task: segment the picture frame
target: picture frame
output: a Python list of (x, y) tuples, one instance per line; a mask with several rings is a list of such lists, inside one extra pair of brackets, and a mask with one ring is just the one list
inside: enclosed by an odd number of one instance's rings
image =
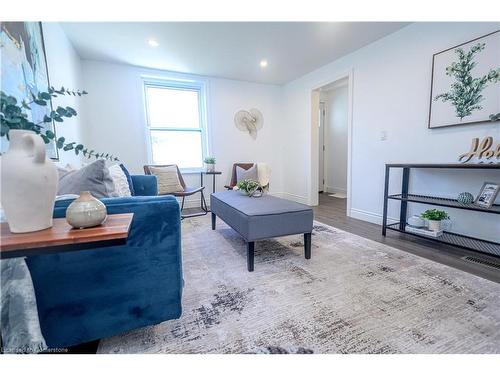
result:
[[(42, 22), (14, 22), (0, 22), (0, 45), (2, 58), (1, 63), (0, 76), (1, 90), (14, 97), (20, 102), (24, 99), (30, 98), (32, 92), (35, 96), (39, 91), (46, 91), (50, 87), (50, 83)], [(45, 115), (49, 116), (54, 107), (51, 98), (45, 107), (35, 106), (27, 111), (28, 119), (36, 123), (40, 123), (45, 129), (57, 134), (54, 119), (50, 122), (42, 122)], [(53, 138), (46, 146), (47, 157), (55, 161), (59, 161), (59, 153)], [(3, 153), (8, 147), (8, 140), (2, 136), (0, 147)]]
[(492, 182), (484, 182), (484, 183), (479, 193), (474, 202), (475, 205), (485, 208), (489, 208), (493, 205), (498, 194), (500, 190), (500, 184)]
[(500, 29), (493, 32), (457, 45), (434, 54), (432, 60), (431, 85), (428, 124), (429, 129), (475, 124), (500, 120), (500, 82), (495, 82), (495, 77), (500, 70)]

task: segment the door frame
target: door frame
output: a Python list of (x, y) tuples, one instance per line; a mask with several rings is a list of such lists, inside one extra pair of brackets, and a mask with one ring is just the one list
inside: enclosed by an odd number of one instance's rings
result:
[[(322, 182), (318, 182), (319, 185), (318, 190), (320, 192), (325, 192), (326, 170), (325, 150), (325, 146), (326, 126), (325, 128), (326, 120), (326, 103), (320, 100), (319, 104), (320, 116), (320, 131), (323, 137), (323, 145), (319, 144), (318, 147), (318, 151), (322, 151), (323, 161), (323, 175)], [(322, 146), (323, 150), (320, 150)], [(318, 162), (320, 164), (319, 159)], [(321, 134), (318, 135), (321, 136)]]
[(344, 72), (311, 87), (311, 124), (310, 129), (311, 133), (310, 162), (310, 169), (308, 195), (308, 204), (312, 206), (317, 206), (319, 198), (318, 194), (319, 178), (319, 135), (317, 126), (319, 107), (319, 89), (331, 83), (342, 79), (347, 78), (348, 82), (348, 109), (347, 150), (347, 194), (346, 215), (351, 217), (352, 193), (352, 159), (353, 107), (353, 70), (352, 68)]

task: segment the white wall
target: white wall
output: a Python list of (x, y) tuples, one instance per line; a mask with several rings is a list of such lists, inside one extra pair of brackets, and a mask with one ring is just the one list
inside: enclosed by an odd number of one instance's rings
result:
[(334, 193), (347, 193), (347, 154), (348, 136), (347, 132), (348, 128), (348, 88), (346, 84), (332, 89), (325, 92), (323, 97), (325, 102), (326, 115), (325, 128), (325, 172), (326, 191)]
[[(432, 57), (434, 53), (493, 31), (499, 28), (500, 23), (416, 23), (308, 74), (284, 86), (284, 107), (287, 141), (283, 146), (284, 158), (283, 173), (287, 196), (302, 201), (309, 201), (312, 195), (311, 160), (314, 156), (311, 150), (311, 90), (335, 80), (347, 72), (353, 71), (352, 189), (352, 216), (379, 223), (382, 210), (384, 171), (384, 164), (392, 162), (409, 162), (436, 163), (457, 162), (457, 156), (469, 149), (470, 142), (473, 137), (492, 136), (500, 142), (500, 124), (493, 123), (428, 130), (427, 125)], [(491, 173), (461, 172), (461, 177), (443, 183), (443, 178), (428, 172), (420, 172), (412, 178), (413, 190), (434, 191), (453, 196), (459, 191), (470, 191), (476, 195), (484, 180), (500, 181), (500, 177), (496, 171)], [(498, 240), (500, 225), (494, 216), (466, 214), (449, 211), (455, 217), (453, 229)], [(380, 141), (381, 131), (387, 131), (387, 141)], [(390, 211), (391, 216), (397, 216), (395, 204)], [(398, 189), (394, 184), (393, 191)]]
[[(278, 193), (282, 191), (281, 127), (281, 88), (278, 86), (204, 77), (196, 77), (206, 82), (207, 88), (209, 153), (217, 158), (217, 169), (224, 173), (217, 180), (217, 190), (223, 189), (223, 185), (229, 183), (232, 164), (236, 162), (254, 161), (268, 162), (273, 170), (270, 185), (271, 191)], [(96, 149), (111, 152), (119, 157), (132, 173), (143, 174), (143, 165), (148, 163), (147, 133), (144, 107), (142, 79), (143, 75), (161, 78), (187, 77), (181, 74), (141, 68), (124, 65), (83, 60), (83, 69), (84, 85), (89, 94), (85, 99), (86, 120), (83, 140)], [(255, 140), (235, 127), (233, 119), (237, 110), (258, 108), (264, 115), (264, 125)], [(199, 174), (185, 176), (186, 183), (193, 186), (199, 186)], [(209, 181), (204, 182), (209, 194), (211, 191), (211, 177), (207, 176)], [(199, 196), (193, 199), (198, 202)]]
[[(49, 22), (44, 22), (43, 27), (44, 39), (50, 84), (57, 88), (63, 87), (77, 90), (82, 90), (82, 69), (80, 59), (67, 38), (59, 23)], [(84, 114), (81, 109), (82, 103), (79, 97), (67, 96), (62, 96), (53, 99), (54, 110), (58, 105), (73, 107), (79, 114), (75, 117), (67, 119), (62, 123), (56, 123), (56, 133), (58, 137), (64, 136), (67, 141), (81, 141), (82, 127)], [(78, 166), (81, 164), (81, 158), (70, 151), (66, 152), (59, 150), (59, 165), (64, 166), (67, 164)]]

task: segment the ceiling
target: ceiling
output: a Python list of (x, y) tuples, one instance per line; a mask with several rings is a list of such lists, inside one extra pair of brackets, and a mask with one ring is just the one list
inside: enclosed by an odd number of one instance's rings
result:
[[(61, 23), (80, 58), (122, 63), (143, 67), (255, 82), (274, 84), (284, 84), (398, 30), (409, 23), (395, 22), (210, 22), (119, 22), (85, 23)], [(151, 38), (160, 44), (154, 48), (147, 44)], [(267, 67), (261, 68), (259, 62), (264, 59), (268, 61)]]

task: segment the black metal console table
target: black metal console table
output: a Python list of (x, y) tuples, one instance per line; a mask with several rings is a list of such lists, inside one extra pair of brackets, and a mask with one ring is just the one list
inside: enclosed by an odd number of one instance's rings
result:
[[(453, 169), (498, 170), (500, 173), (500, 164), (386, 164), (383, 214), (382, 233), (385, 237), (387, 229), (434, 241), (481, 252), (493, 255), (500, 256), (500, 243), (446, 231), (440, 236), (436, 238), (406, 231), (407, 209), (408, 202), (412, 202), (431, 205), (449, 207), (459, 209), (483, 212), (487, 214), (500, 214), (500, 205), (494, 205), (489, 208), (480, 207), (473, 204), (462, 204), (453, 199), (438, 197), (430, 195), (418, 195), (409, 193), (409, 181), (411, 169)], [(399, 168), (403, 170), (401, 193), (397, 194), (389, 194), (389, 183), (390, 171), (394, 168)], [(391, 224), (387, 224), (387, 219), (388, 203), (389, 199), (400, 201), (400, 213), (399, 222)]]

